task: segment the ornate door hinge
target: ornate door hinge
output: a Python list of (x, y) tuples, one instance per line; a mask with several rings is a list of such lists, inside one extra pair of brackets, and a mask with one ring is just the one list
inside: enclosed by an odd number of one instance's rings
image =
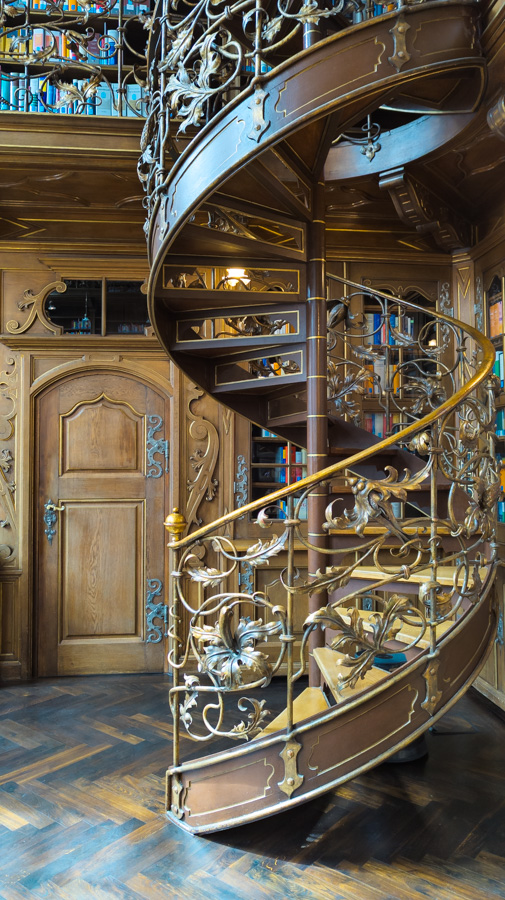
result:
[(164, 472), (168, 474), (169, 454), (169, 444), (168, 440), (154, 438), (155, 433), (162, 431), (164, 427), (162, 417), (158, 415), (152, 415), (148, 417), (149, 428), (147, 434), (146, 446), (147, 460), (147, 477), (160, 478), (163, 472), (163, 468), (162, 463), (154, 459), (154, 454), (158, 453), (164, 456), (165, 462)]
[[(167, 636), (168, 630), (168, 607), (162, 600), (157, 603), (153, 602), (154, 598), (160, 595), (163, 587), (162, 582), (158, 579), (148, 579), (147, 584), (146, 607), (146, 631), (147, 635), (146, 642), (157, 643)], [(155, 624), (154, 619), (160, 620), (161, 624)]]
[(44, 505), (45, 512), (43, 518), (43, 520), (46, 526), (44, 532), (50, 545), (52, 545), (52, 540), (56, 533), (56, 529), (54, 527), (57, 521), (57, 517), (56, 513), (65, 510), (65, 505), (57, 506), (50, 498)]

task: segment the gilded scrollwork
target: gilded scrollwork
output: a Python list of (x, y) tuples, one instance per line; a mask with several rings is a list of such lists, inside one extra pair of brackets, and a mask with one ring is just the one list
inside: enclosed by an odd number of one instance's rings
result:
[(199, 508), (203, 500), (210, 502), (215, 499), (219, 484), (215, 474), (219, 449), (219, 434), (214, 424), (202, 415), (193, 412), (193, 404), (203, 396), (203, 392), (194, 386), (189, 389), (187, 408), (187, 416), (189, 420), (189, 436), (196, 443), (196, 447), (189, 455), (189, 464), (195, 475), (187, 479), (188, 496), (186, 510), (186, 518), (189, 525), (193, 524), (200, 525), (202, 520), (198, 515)]
[(3, 563), (13, 561), (17, 550), (17, 517), (15, 499), (16, 486), (15, 479), (15, 460), (14, 456), (15, 424), (17, 413), (18, 391), (18, 374), (17, 359), (13, 357), (6, 360), (6, 369), (0, 372), (0, 440), (8, 445), (0, 450), (0, 526), (9, 538), (0, 544), (0, 558)]
[(8, 321), (6, 325), (6, 330), (12, 334), (22, 334), (29, 330), (36, 321), (39, 320), (46, 330), (56, 335), (61, 334), (63, 330), (61, 326), (54, 325), (47, 317), (45, 309), (45, 303), (48, 296), (52, 291), (56, 291), (61, 294), (67, 290), (67, 285), (63, 282), (59, 280), (46, 285), (42, 290), (35, 294), (29, 289), (24, 291), (23, 300), (19, 301), (17, 305), (20, 311), (30, 310), (28, 317), (22, 324), (15, 320)]
[(216, 677), (219, 683), (229, 689), (240, 687), (250, 682), (260, 682), (263, 687), (270, 682), (271, 670), (267, 655), (258, 650), (256, 646), (258, 641), (267, 640), (269, 636), (279, 633), (282, 627), (280, 621), (264, 624), (261, 619), (252, 620), (248, 617), (241, 617), (234, 629), (233, 624), (235, 612), (232, 606), (223, 606), (220, 611), (218, 621), (214, 626), (192, 627), (192, 637), (198, 648), (200, 670)]

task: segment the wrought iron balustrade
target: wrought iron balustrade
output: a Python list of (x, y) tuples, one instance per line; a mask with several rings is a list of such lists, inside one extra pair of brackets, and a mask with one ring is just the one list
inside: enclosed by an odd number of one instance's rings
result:
[(0, 107), (2, 111), (43, 112), (87, 115), (144, 116), (146, 107), (146, 47), (151, 19), (149, 0), (99, 0), (95, 3), (85, 0), (2, 0), (0, 7)]
[(177, 119), (178, 133), (183, 133), (191, 126), (199, 126), (210, 120), (214, 114), (256, 80), (306, 48), (330, 34), (366, 20), (401, 8), (401, 1), (373, 3), (367, 0), (299, 0), (295, 2), (260, 0), (239, 0), (230, 4), (208, 0), (195, 3), (185, 3), (178, 0), (165, 0), (158, 5), (161, 13), (153, 28), (152, 56), (153, 64), (150, 69), (151, 89), (155, 105), (168, 102), (170, 117)]
[[(495, 459), (495, 382), (492, 345), (474, 329), (455, 320), (378, 291), (347, 282), (352, 292), (365, 290), (378, 306), (382, 339), (373, 345), (375, 329), (358, 317), (347, 322), (337, 305), (330, 316), (330, 343), (353, 341), (355, 360), (343, 359), (342, 366), (351, 366), (353, 377), (334, 375), (338, 363), (330, 362), (330, 384), (338, 386), (337, 408), (353, 417), (352, 392), (362, 393), (367, 378), (388, 415), (398, 417), (387, 436), (377, 444), (292, 485), (230, 513), (182, 540), (180, 536), (186, 524), (177, 512), (166, 521), (171, 541), (173, 591), (169, 616), (170, 662), (174, 680), (170, 695), (174, 726), (174, 757), (172, 770), (172, 815), (185, 816), (180, 778), (186, 770), (180, 756), (180, 732), (201, 743), (220, 737), (266, 745), (272, 741), (273, 727), (266, 729), (268, 700), (257, 695), (282, 668), (286, 673), (286, 714), (280, 728), (288, 748), (296, 725), (293, 700), (297, 680), (305, 673), (308, 641), (322, 627), (338, 664), (337, 690), (346, 701), (378, 663), (388, 664), (401, 649), (404, 673), (419, 667), (420, 654), (427, 663), (424, 675), (426, 692), (420, 707), (432, 717), (446, 687), (438, 677), (440, 637), (464, 625), (487, 595), (495, 566), (496, 501), (500, 491), (499, 467)], [(323, 485), (329, 495), (322, 529), (335, 538), (326, 548), (316, 547), (328, 564), (311, 577), (300, 575), (300, 554), (313, 546), (300, 521), (299, 510)], [(257, 513), (258, 536), (244, 552), (229, 535), (232, 522), (245, 514)], [(254, 589), (244, 575), (276, 559), (282, 568), (274, 593)], [(383, 462), (383, 473), (372, 477), (362, 469), (378, 455), (409, 452), (412, 465), (402, 472)], [(295, 622), (308, 595), (321, 597), (321, 608), (305, 617), (300, 648), (295, 652)], [(366, 368), (366, 346), (374, 346), (386, 359), (381, 375)], [(414, 338), (404, 320), (422, 315), (420, 332)], [(279, 786), (288, 797), (302, 784), (295, 780)], [(198, 603), (190, 599), (189, 583), (201, 585)], [(244, 717), (236, 722), (236, 702)], [(275, 521), (268, 511), (277, 508)]]

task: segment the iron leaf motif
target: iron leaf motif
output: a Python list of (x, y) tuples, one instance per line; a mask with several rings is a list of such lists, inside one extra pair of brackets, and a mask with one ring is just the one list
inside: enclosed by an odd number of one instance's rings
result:
[(404, 540), (405, 536), (393, 511), (392, 502), (397, 501), (407, 501), (408, 491), (420, 489), (419, 484), (426, 476), (426, 470), (421, 472), (411, 479), (409, 470), (405, 469), (405, 474), (402, 480), (398, 481), (398, 472), (393, 466), (384, 467), (389, 473), (385, 479), (378, 481), (368, 480), (364, 478), (354, 477), (347, 479), (355, 499), (355, 505), (352, 511), (345, 510), (342, 516), (332, 518), (332, 503), (326, 508), (326, 522), (323, 527), (327, 530), (332, 528), (343, 529), (354, 529), (361, 536), (370, 520), (379, 520), (390, 532), (395, 534)]
[(192, 627), (192, 635), (198, 645), (199, 655), (199, 670), (214, 675), (223, 686), (230, 690), (249, 683), (260, 681), (263, 687), (270, 682), (271, 668), (267, 655), (255, 649), (256, 643), (278, 633), (283, 628), (280, 622), (263, 624), (261, 620), (252, 621), (249, 617), (241, 617), (235, 631), (233, 629), (234, 609), (230, 606), (224, 606), (220, 611), (218, 622), (214, 626)]
[(268, 564), (270, 558), (277, 555), (283, 548), (287, 539), (286, 531), (280, 538), (275, 535), (268, 541), (259, 540), (247, 549), (244, 559), (252, 566), (256, 566)]
[(424, 616), (410, 601), (407, 597), (394, 594), (388, 600), (383, 611), (370, 613), (366, 620), (360, 614), (359, 610), (354, 608), (343, 614), (331, 606), (324, 607), (309, 616), (304, 623), (304, 629), (312, 630), (318, 625), (329, 626), (337, 632), (336, 637), (331, 642), (331, 649), (345, 653), (344, 657), (336, 660), (336, 665), (343, 665), (350, 668), (349, 676), (340, 676), (339, 681), (342, 686), (355, 687), (359, 679), (364, 677), (378, 655), (386, 655), (394, 653), (385, 644), (394, 640), (402, 627), (402, 623), (412, 624), (418, 618), (419, 634), (410, 642), (413, 647), (422, 636), (426, 628)]

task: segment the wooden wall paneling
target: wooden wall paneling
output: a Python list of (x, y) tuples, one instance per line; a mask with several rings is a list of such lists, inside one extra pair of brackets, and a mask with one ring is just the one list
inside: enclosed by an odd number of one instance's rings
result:
[(20, 632), (19, 623), (19, 580), (17, 576), (13, 576), (9, 579), (4, 575), (0, 583), (0, 680), (10, 680), (19, 679), (21, 675)]
[(473, 323), (475, 319), (475, 280), (474, 261), (472, 255), (469, 251), (463, 251), (453, 254), (453, 283), (454, 313), (455, 317), (465, 322)]

